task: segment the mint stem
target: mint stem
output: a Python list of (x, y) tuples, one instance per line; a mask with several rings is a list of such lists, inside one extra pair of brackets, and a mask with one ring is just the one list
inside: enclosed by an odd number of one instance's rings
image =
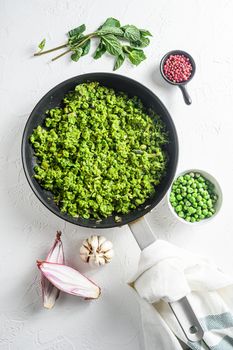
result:
[(71, 52), (71, 49), (68, 50), (57, 56), (53, 58), (52, 57), (52, 61), (54, 61), (58, 59), (68, 53)]
[(128, 46), (123, 46), (123, 51), (125, 51), (125, 53), (130, 53), (130, 50), (126, 47)]
[(68, 53), (72, 51), (75, 51), (75, 49), (81, 46), (87, 41), (93, 37), (98, 35), (96, 33), (92, 33), (90, 34), (86, 36), (85, 36), (84, 40), (83, 40), (76, 45), (71, 48), (68, 50), (57, 56), (52, 59), (52, 61), (54, 61), (58, 59)]
[(66, 45), (68, 44), (64, 44), (62, 45), (48, 50), (35, 53), (34, 52), (34, 56), (39, 56), (45, 54), (61, 49), (68, 46)]

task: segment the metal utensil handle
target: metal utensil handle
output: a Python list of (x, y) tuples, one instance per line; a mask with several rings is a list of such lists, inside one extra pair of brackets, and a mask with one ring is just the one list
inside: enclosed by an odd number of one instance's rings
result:
[(204, 333), (203, 329), (189, 302), (187, 297), (184, 297), (174, 302), (168, 303), (170, 307), (186, 337), (190, 342), (194, 342), (199, 341), (203, 339)]
[[(182, 330), (187, 340), (192, 342), (200, 340), (203, 338), (204, 332), (201, 325), (190, 304), (187, 298), (188, 297), (184, 297), (179, 300), (171, 303), (168, 303)], [(130, 229), (141, 250), (142, 250), (154, 242), (156, 238), (152, 231), (150, 226), (147, 221), (145, 217), (140, 218), (140, 219), (129, 224)]]

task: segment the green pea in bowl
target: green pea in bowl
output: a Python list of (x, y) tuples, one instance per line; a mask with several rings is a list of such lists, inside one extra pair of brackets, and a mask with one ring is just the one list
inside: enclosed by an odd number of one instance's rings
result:
[(213, 176), (205, 171), (197, 169), (191, 169), (179, 173), (174, 180), (167, 194), (168, 206), (175, 217), (181, 222), (192, 225), (195, 224), (206, 223), (213, 219), (217, 215), (221, 208), (223, 196), (222, 191), (218, 182)]

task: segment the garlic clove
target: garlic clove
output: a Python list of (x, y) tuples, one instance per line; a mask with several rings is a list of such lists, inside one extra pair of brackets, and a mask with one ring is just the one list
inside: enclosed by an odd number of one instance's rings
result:
[(107, 251), (112, 249), (113, 247), (113, 246), (112, 242), (106, 240), (100, 247), (100, 250), (103, 252), (107, 252)]
[(98, 258), (99, 262), (100, 267), (101, 266), (105, 265), (106, 262), (104, 257), (99, 256)]
[(87, 262), (88, 259), (90, 254), (90, 250), (85, 246), (83, 244), (80, 248), (80, 255), (81, 259), (85, 262)]
[(80, 249), (80, 255), (81, 259), (85, 262), (87, 262), (92, 266), (101, 266), (106, 264), (104, 263), (109, 263), (114, 255), (112, 247), (113, 247), (112, 243), (109, 241), (103, 236), (99, 236), (93, 235), (88, 238), (83, 242), (83, 246)]
[(99, 245), (98, 236), (91, 236), (88, 240), (88, 242), (90, 245), (94, 253), (95, 251), (96, 253), (97, 248), (98, 250)]
[(92, 257), (91, 264), (93, 266), (100, 266), (105, 265), (105, 261), (104, 257), (99, 254), (96, 254), (98, 255)]
[(98, 240), (99, 242), (99, 247), (101, 247), (101, 246), (106, 240), (107, 239), (103, 236), (99, 236)]
[(90, 245), (87, 239), (86, 239), (82, 242), (82, 246), (83, 245), (87, 247)]
[(114, 255), (114, 251), (112, 249), (104, 253), (104, 257), (108, 260), (111, 260), (112, 259)]
[(91, 255), (88, 261), (88, 264), (89, 262), (90, 266), (95, 267), (100, 265), (99, 262), (99, 257), (94, 255)]

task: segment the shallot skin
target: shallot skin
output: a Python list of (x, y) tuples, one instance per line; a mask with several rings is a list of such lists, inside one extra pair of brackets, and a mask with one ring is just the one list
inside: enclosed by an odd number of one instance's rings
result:
[(44, 275), (55, 287), (64, 292), (74, 295), (82, 297), (86, 299), (97, 299), (100, 295), (101, 291), (99, 287), (91, 281), (76, 270), (66, 265), (54, 263), (43, 261), (38, 261), (37, 263), (38, 267)]
[[(53, 285), (44, 275), (45, 274), (41, 273), (41, 282), (42, 290), (43, 304), (45, 308), (50, 309), (54, 306), (56, 301), (59, 296), (60, 292), (60, 290)], [(55, 239), (54, 243), (49, 252), (46, 258), (46, 261), (55, 263), (59, 263), (64, 264), (65, 261), (64, 256), (63, 244), (60, 238), (61, 236), (61, 232), (57, 231), (56, 239)]]
[(64, 264), (65, 262), (63, 246), (61, 239), (61, 231), (57, 231), (56, 237), (55, 241), (46, 258), (46, 261)]
[(42, 274), (41, 280), (41, 284), (43, 292), (42, 291), (43, 297), (43, 304), (46, 309), (51, 309), (54, 307), (55, 303), (58, 298), (60, 294), (60, 290), (58, 289)]

